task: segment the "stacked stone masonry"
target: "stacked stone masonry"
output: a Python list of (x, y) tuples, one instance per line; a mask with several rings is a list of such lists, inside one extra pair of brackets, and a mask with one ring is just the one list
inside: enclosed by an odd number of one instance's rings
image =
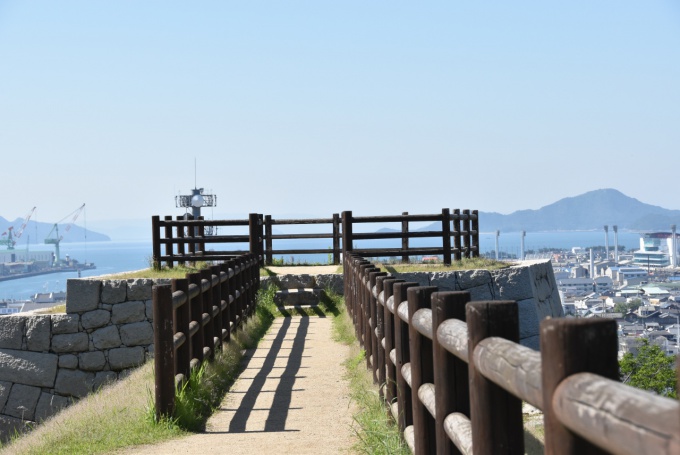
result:
[(0, 438), (4, 438), (27, 425), (44, 420), (72, 402), (127, 374), (129, 370), (144, 363), (153, 353), (152, 304), (152, 286), (159, 282), (148, 279), (122, 280), (90, 280), (72, 279), (67, 282), (66, 314), (2, 316), (0, 320)]

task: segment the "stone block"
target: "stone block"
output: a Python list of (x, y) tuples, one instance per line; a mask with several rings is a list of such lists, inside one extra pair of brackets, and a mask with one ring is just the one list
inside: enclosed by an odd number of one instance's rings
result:
[[(430, 276), (429, 282), (430, 282), (432, 286), (437, 286), (439, 291), (456, 291), (460, 290), (458, 274), (454, 272), (436, 272), (429, 274)], [(400, 273), (399, 278), (402, 277)]]
[(59, 360), (58, 364), (59, 368), (76, 369), (78, 366), (78, 356), (71, 354), (65, 354), (59, 356)]
[(530, 299), (522, 300), (517, 302), (519, 315), (520, 340), (529, 337), (539, 335), (539, 323), (540, 319), (536, 310), (536, 300), (532, 298)]
[(147, 345), (153, 343), (153, 329), (151, 324), (146, 321), (133, 323), (120, 326), (120, 334), (122, 343), (127, 346), (136, 346)]
[(407, 282), (414, 282), (421, 286), (430, 286), (431, 284), (430, 278), (430, 274), (426, 272), (408, 272), (404, 273), (398, 273), (394, 276)]
[(7, 415), (25, 420), (34, 420), (36, 406), (42, 390), (38, 387), (29, 386), (21, 384), (14, 384), (11, 390), (4, 409), (3, 413)]
[(145, 359), (145, 351), (143, 347), (138, 346), (136, 347), (129, 347), (113, 349), (110, 350), (108, 355), (109, 365), (112, 370), (118, 371), (138, 366), (144, 363)]
[(57, 353), (67, 353), (88, 351), (89, 347), (89, 339), (87, 334), (80, 332), (80, 333), (56, 335), (52, 336), (52, 352)]
[(100, 292), (102, 284), (100, 280), (72, 279), (67, 279), (67, 292), (66, 313), (69, 314), (79, 313), (96, 310), (100, 303)]
[(40, 387), (44, 387), (51, 388), (54, 384), (57, 368), (58, 356), (53, 354), (22, 351), (4, 349), (0, 349), (0, 381), (5, 381)]
[(6, 348), (7, 349), (22, 349), (22, 344), (26, 321), (26, 317), (9, 315), (9, 316), (0, 316), (0, 349)]
[(81, 370), (90, 371), (99, 371), (103, 370), (106, 364), (106, 359), (104, 353), (101, 351), (95, 351), (91, 352), (81, 353), (79, 356), (79, 366)]
[(35, 413), (34, 419), (39, 422), (47, 419), (55, 414), (62, 409), (67, 408), (73, 400), (62, 396), (49, 393), (43, 392), (39, 398)]
[(9, 395), (9, 393), (11, 389), (12, 383), (5, 381), (0, 381), (0, 413), (2, 413), (2, 411)]
[(531, 274), (528, 267), (519, 266), (516, 266), (505, 269), (497, 270), (493, 272), (494, 280), (499, 291), (498, 300), (513, 300), (517, 301), (527, 299), (533, 297), (533, 287)]
[(27, 348), (31, 351), (48, 351), (50, 347), (51, 331), (51, 319), (50, 315), (38, 316), (37, 315), (26, 318), (26, 326)]
[(102, 283), (101, 294), (101, 303), (106, 304), (117, 304), (126, 301), (127, 297), (127, 281), (121, 280), (107, 280)]
[(55, 386), (55, 392), (60, 393), (58, 394), (81, 398), (92, 392), (95, 374), (78, 370), (74, 370), (60, 369), (57, 375)]
[(153, 322), (153, 304), (152, 300), (149, 300), (145, 301), (145, 311), (146, 319), (151, 322)]
[(495, 296), (493, 292), (492, 293), (493, 286), (489, 284), (479, 286), (466, 289), (464, 289), (470, 293), (471, 299), (472, 301), (495, 300)]
[(306, 274), (296, 275), (283, 275), (275, 277), (274, 279), (277, 285), (282, 289), (289, 289), (312, 288), (316, 287), (316, 284), (314, 276)]
[(101, 371), (96, 373), (93, 385), (94, 392), (106, 386), (111, 384), (117, 380), (119, 376), (115, 372), (111, 371)]
[(111, 314), (111, 322), (115, 324), (124, 324), (142, 321), (146, 319), (146, 304), (142, 301), (130, 301), (122, 303), (113, 306)]
[(493, 277), (489, 270), (476, 269), (476, 270), (457, 271), (459, 289), (466, 290), (485, 285), (490, 286), (493, 282)]
[(81, 316), (81, 324), (84, 329), (90, 329), (102, 327), (108, 324), (111, 319), (111, 312), (101, 309), (96, 310), (84, 313)]
[(152, 300), (152, 289), (154, 281), (150, 279), (131, 279), (127, 281), (128, 292), (127, 290), (127, 299), (131, 301), (137, 301)]
[(79, 331), (79, 326), (80, 316), (76, 314), (62, 314), (58, 315), (51, 315), (52, 327), (52, 332), (54, 335), (59, 334), (66, 334), (75, 333)]
[(532, 349), (538, 351), (540, 350), (540, 335), (535, 335), (537, 336), (533, 336), (525, 338), (520, 340), (520, 344), (524, 346)]
[(108, 326), (97, 330), (92, 333), (92, 340), (93, 344), (96, 349), (108, 349), (122, 346), (121, 345), (121, 341), (117, 326)]
[(337, 294), (342, 295), (344, 292), (343, 276), (339, 274), (327, 274), (323, 275), (316, 275), (315, 279), (317, 287), (326, 290), (328, 289), (332, 291)]

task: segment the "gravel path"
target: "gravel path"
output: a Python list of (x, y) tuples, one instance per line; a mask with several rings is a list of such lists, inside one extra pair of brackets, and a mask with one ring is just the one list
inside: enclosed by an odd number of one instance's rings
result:
[(347, 453), (353, 441), (352, 424), (352, 410), (343, 362), (348, 356), (349, 348), (332, 340), (332, 323), (330, 318), (316, 317), (277, 318), (257, 349), (248, 351), (244, 360), (245, 368), (214, 415), (208, 420), (206, 432), (167, 442), (159, 445), (136, 447), (125, 453), (144, 454), (206, 454), (210, 453), (253, 454), (291, 453), (298, 454), (330, 454)]

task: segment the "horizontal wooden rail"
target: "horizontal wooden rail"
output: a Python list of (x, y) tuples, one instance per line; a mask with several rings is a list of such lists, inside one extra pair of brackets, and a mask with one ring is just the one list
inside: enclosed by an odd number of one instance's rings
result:
[(383, 376), (374, 377), (411, 451), (416, 454), (443, 453), (485, 454), (506, 453), (524, 453), (521, 402), (525, 401), (544, 411), (546, 452), (555, 454), (596, 453), (629, 454), (680, 454), (680, 402), (618, 383), (617, 342), (615, 322), (551, 318), (541, 322), (541, 353), (518, 344), (518, 311), (516, 302), (469, 302), (469, 292), (437, 292), (435, 288), (406, 283), (386, 274), (359, 255), (345, 257), (345, 301), (360, 343), (366, 351), (369, 368), (383, 372)]

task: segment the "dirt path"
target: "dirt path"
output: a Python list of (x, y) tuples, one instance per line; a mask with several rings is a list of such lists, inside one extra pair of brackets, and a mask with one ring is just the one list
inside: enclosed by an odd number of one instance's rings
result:
[(245, 369), (213, 416), (209, 419), (206, 432), (167, 442), (159, 445), (136, 447), (125, 453), (133, 454), (205, 454), (212, 453), (251, 454), (288, 453), (303, 454), (331, 454), (346, 453), (353, 442), (351, 408), (347, 381), (343, 378), (345, 370), (341, 363), (347, 358), (349, 348), (332, 340), (332, 324), (330, 318), (310, 317), (277, 318), (257, 349), (246, 352)]

